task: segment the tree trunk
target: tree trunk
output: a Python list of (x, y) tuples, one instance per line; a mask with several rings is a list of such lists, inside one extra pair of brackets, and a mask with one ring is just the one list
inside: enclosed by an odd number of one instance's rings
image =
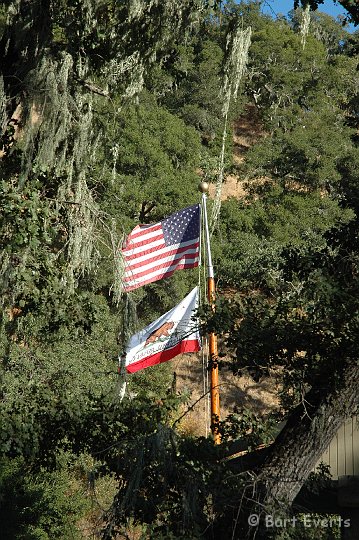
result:
[(44, 47), (51, 41), (52, 33), (52, 29), (50, 13), (50, 0), (21, 0), (16, 8), (16, 13), (13, 17), (11, 25), (7, 26), (3, 36), (0, 37), (0, 48), (1, 66), (0, 75), (3, 75), (5, 91), (8, 97), (8, 116), (10, 119), (19, 102), (19, 95), (25, 90), (24, 81), (27, 75), (37, 64), (43, 52)]
[(345, 365), (341, 374), (332, 384), (327, 386), (325, 390), (316, 388), (308, 392), (304, 401), (294, 410), (287, 423), (271, 447), (260, 472), (260, 479), (264, 486), (263, 502), (269, 506), (283, 503), (287, 507), (291, 504), (320, 457), (324, 452), (340, 427), (346, 419), (355, 413), (359, 399), (359, 364), (351, 362)]
[(284, 427), (272, 445), (266, 451), (247, 455), (244, 460), (234, 466), (235, 470), (240, 472), (241, 479), (247, 470), (248, 477), (239, 490), (238, 506), (234, 505), (227, 509), (226, 516), (220, 525), (228, 528), (233, 539), (268, 539), (270, 531), (266, 528), (266, 518), (285, 518), (292, 508), (293, 502), (309, 475), (339, 429), (346, 419), (355, 414), (359, 400), (359, 363), (343, 361), (341, 372), (331, 376), (330, 380), (323, 380), (321, 385), (310, 390), (301, 404), (293, 411)]

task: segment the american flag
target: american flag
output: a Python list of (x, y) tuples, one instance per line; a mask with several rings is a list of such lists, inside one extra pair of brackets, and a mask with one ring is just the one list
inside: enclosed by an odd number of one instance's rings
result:
[(158, 223), (150, 225), (138, 225), (128, 236), (122, 252), (125, 264), (124, 289), (127, 292), (144, 285), (172, 275), (176, 270), (197, 267), (199, 263), (200, 229), (200, 204), (184, 208)]

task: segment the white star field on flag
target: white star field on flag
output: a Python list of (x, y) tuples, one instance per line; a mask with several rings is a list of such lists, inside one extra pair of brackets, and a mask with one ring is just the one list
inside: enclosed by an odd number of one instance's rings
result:
[(166, 245), (169, 245), (188, 241), (193, 239), (199, 237), (199, 205), (194, 205), (196, 206), (189, 207), (176, 213), (165, 219), (162, 222), (163, 233)]

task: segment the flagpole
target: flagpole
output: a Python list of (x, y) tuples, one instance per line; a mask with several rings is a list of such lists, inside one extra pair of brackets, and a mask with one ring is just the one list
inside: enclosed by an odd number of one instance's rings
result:
[[(219, 388), (218, 365), (218, 357), (217, 336), (213, 331), (209, 336), (210, 375), (211, 373), (210, 382), (211, 419), (211, 429), (215, 445), (216, 444), (220, 444), (220, 434), (218, 428), (220, 417)], [(202, 193), (202, 212), (205, 229), (205, 236), (207, 259), (207, 284), (208, 300), (213, 310), (215, 309), (215, 288), (214, 273), (210, 245), (210, 238), (207, 214), (206, 202), (208, 189), (208, 184), (205, 182), (200, 182), (199, 189)]]
[(126, 393), (127, 383), (126, 360), (126, 354), (123, 354), (119, 356), (119, 363), (118, 370), (119, 378), (118, 389), (118, 393), (119, 401), (122, 402), (124, 398)]

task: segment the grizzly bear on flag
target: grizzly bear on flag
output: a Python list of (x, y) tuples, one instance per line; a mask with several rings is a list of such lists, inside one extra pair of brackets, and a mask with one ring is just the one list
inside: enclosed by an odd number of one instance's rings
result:
[(170, 336), (169, 331), (173, 328), (174, 324), (174, 322), (166, 322), (163, 324), (158, 328), (150, 334), (145, 343), (145, 347), (146, 346), (151, 343), (153, 343), (162, 337), (168, 337)]
[(142, 330), (132, 336), (126, 350), (126, 369), (128, 373), (134, 373), (138, 371), (170, 360), (180, 354), (185, 353), (191, 353), (199, 351), (201, 347), (198, 325), (195, 321), (196, 313), (198, 306), (198, 287), (195, 287), (179, 304)]

